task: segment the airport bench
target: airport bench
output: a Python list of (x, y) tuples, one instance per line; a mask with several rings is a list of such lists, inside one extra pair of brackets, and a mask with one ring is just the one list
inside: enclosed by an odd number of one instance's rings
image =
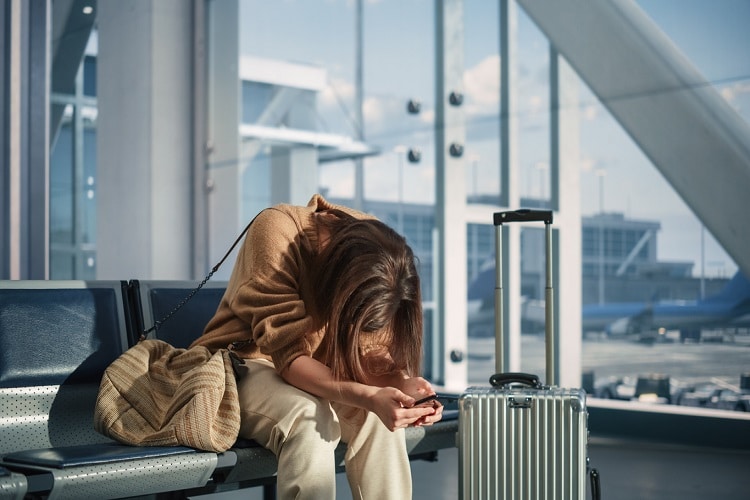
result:
[[(177, 347), (187, 347), (203, 332), (203, 328), (215, 312), (226, 288), (226, 282), (207, 282), (201, 290), (190, 298), (189, 303), (175, 312), (175, 308), (199, 285), (194, 281), (131, 280), (127, 289), (133, 307), (134, 329), (139, 336), (158, 321), (162, 321), (169, 314), (174, 313), (168, 320), (163, 322), (152, 335)], [(251, 486), (262, 484), (272, 486), (277, 466), (275, 455), (254, 441), (241, 440), (229, 451), (236, 456), (236, 464), (230, 469), (220, 471), (216, 478), (218, 482)], [(455, 436), (457, 429), (457, 412), (447, 412), (442, 422), (432, 426), (406, 429), (407, 449), (411, 459), (435, 460), (440, 449), (455, 447)], [(342, 470), (346, 446), (341, 442), (335, 453), (337, 466)]]
[(28, 496), (54, 498), (114, 498), (193, 488), (205, 485), (219, 463), (218, 454), (173, 447), (137, 448), (119, 444), (97, 433), (93, 425), (94, 406), (102, 374), (105, 368), (127, 348), (128, 315), (123, 282), (37, 281), (0, 282), (0, 454), (4, 467), (25, 477)]
[[(225, 453), (204, 452), (182, 447), (136, 447), (119, 444), (97, 433), (93, 426), (94, 406), (102, 373), (111, 362), (136, 342), (145, 325), (149, 326), (183, 299), (196, 283), (151, 281), (0, 281), (0, 468), (0, 498), (116, 498), (149, 495), (165, 492), (181, 492), (185, 495), (229, 490), (264, 485), (266, 497), (273, 497), (277, 464), (275, 456), (257, 443), (241, 440)], [(157, 337), (184, 348), (199, 334), (215, 310), (226, 284), (209, 284), (155, 333)], [(439, 449), (454, 447), (457, 422), (453, 414), (435, 426), (407, 429), (407, 447), (412, 459), (434, 459)], [(345, 447), (342, 443), (336, 453), (337, 464), (342, 466)]]
[(11, 500), (19, 500), (23, 499), (27, 490), (27, 482), (25, 476), (21, 474), (14, 473), (4, 467), (0, 466), (0, 498)]

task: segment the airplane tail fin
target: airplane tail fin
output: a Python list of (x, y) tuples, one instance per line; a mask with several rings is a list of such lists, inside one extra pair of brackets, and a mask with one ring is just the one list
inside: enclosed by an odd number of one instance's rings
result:
[(738, 271), (722, 290), (716, 294), (706, 298), (704, 302), (729, 302), (735, 305), (739, 304), (750, 299), (750, 280), (747, 279), (742, 272)]

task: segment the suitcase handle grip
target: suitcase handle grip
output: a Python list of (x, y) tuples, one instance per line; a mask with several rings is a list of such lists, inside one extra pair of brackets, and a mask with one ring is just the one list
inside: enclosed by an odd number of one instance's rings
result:
[(552, 224), (553, 220), (553, 212), (549, 210), (521, 209), (516, 210), (493, 213), (493, 217), (494, 225), (502, 225), (503, 223), (514, 222), (528, 222), (541, 221), (547, 224)]
[(533, 388), (541, 388), (543, 387), (538, 376), (533, 374), (518, 372), (508, 372), (506, 373), (496, 373), (490, 377), (490, 384), (494, 387), (501, 387), (512, 384), (521, 384), (529, 386)]

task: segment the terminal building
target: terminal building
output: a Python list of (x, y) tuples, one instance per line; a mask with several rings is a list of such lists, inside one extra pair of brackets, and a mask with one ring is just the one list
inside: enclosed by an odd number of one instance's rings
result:
[[(425, 316), (425, 374), (442, 389), (460, 391), (492, 369), (495, 355), (487, 335), (472, 335), (472, 317), (492, 315), (491, 287), (483, 290), (479, 306), (471, 300), (474, 288), (494, 265), (495, 241), (492, 213), (523, 207), (553, 211), (556, 365), (548, 378), (560, 386), (579, 387), (594, 365), (620, 382), (670, 367), (672, 378), (710, 384), (716, 401), (724, 390), (746, 399), (745, 334), (719, 345), (656, 344), (648, 347), (612, 340), (589, 342), (581, 335), (583, 307), (616, 303), (690, 302), (720, 294), (731, 275), (704, 275), (695, 258), (660, 259), (658, 249), (666, 237), (660, 202), (704, 230), (738, 276), (750, 276), (750, 228), (741, 215), (750, 212), (750, 134), (745, 51), (731, 45), (748, 36), (731, 24), (748, 13), (747, 6), (727, 5), (728, 21), (714, 8), (698, 26), (691, 6), (670, 10), (652, 1), (566, 2), (439, 0), (435, 2), (303, 2), (289, 9), (285, 2), (188, 0), (0, 0), (0, 280), (184, 280), (197, 283), (209, 273), (245, 226), (261, 209), (279, 203), (306, 204), (313, 193), (373, 214), (405, 236), (419, 258)], [(643, 401), (604, 401), (591, 397), (592, 434), (625, 441), (625, 448), (602, 441), (597, 449), (611, 473), (610, 485), (629, 499), (647, 495), (623, 469), (645, 462), (658, 471), (672, 460), (688, 469), (708, 456), (707, 439), (727, 462), (722, 476), (701, 482), (729, 484), (716, 497), (743, 498), (750, 483), (726, 472), (747, 468), (747, 437), (727, 435), (724, 429), (747, 428), (749, 420), (738, 412), (718, 410), (711, 397), (701, 400), (702, 408), (645, 406)], [(519, 372), (537, 359), (523, 350), (537, 347), (539, 322), (530, 321), (529, 306), (544, 298), (544, 228), (523, 224), (503, 228), (506, 347), (502, 366)], [(643, 483), (688, 499), (692, 477), (669, 470), (645, 476)], [(680, 36), (713, 27), (712, 54), (710, 58)], [(615, 194), (627, 189), (653, 207), (632, 217)], [(609, 183), (607, 210), (591, 207), (596, 181)], [(670, 196), (658, 198), (635, 181), (646, 175)], [(232, 256), (211, 279), (226, 282), (233, 266)], [(750, 321), (747, 300), (727, 322)], [(666, 444), (689, 448), (690, 455), (677, 457)], [(722, 59), (721, 72), (708, 64)]]

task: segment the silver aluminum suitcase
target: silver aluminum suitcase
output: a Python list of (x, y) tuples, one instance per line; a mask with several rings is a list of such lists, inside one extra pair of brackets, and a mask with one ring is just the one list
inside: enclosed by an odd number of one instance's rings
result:
[[(457, 442), (459, 450), (460, 490), (463, 499), (510, 499), (569, 500), (586, 498), (587, 454), (588, 429), (585, 391), (581, 389), (564, 389), (555, 386), (555, 361), (552, 350), (554, 334), (551, 271), (551, 211), (523, 210), (494, 213), (496, 243), (496, 285), (495, 292), (496, 374), (490, 377), (490, 387), (470, 387), (461, 396), (459, 402), (459, 430)], [(503, 356), (502, 226), (505, 222), (544, 221), (546, 236), (546, 255), (545, 326), (547, 385), (543, 385), (537, 376), (523, 373), (505, 373)], [(592, 498), (598, 498), (598, 473), (591, 471)]]

